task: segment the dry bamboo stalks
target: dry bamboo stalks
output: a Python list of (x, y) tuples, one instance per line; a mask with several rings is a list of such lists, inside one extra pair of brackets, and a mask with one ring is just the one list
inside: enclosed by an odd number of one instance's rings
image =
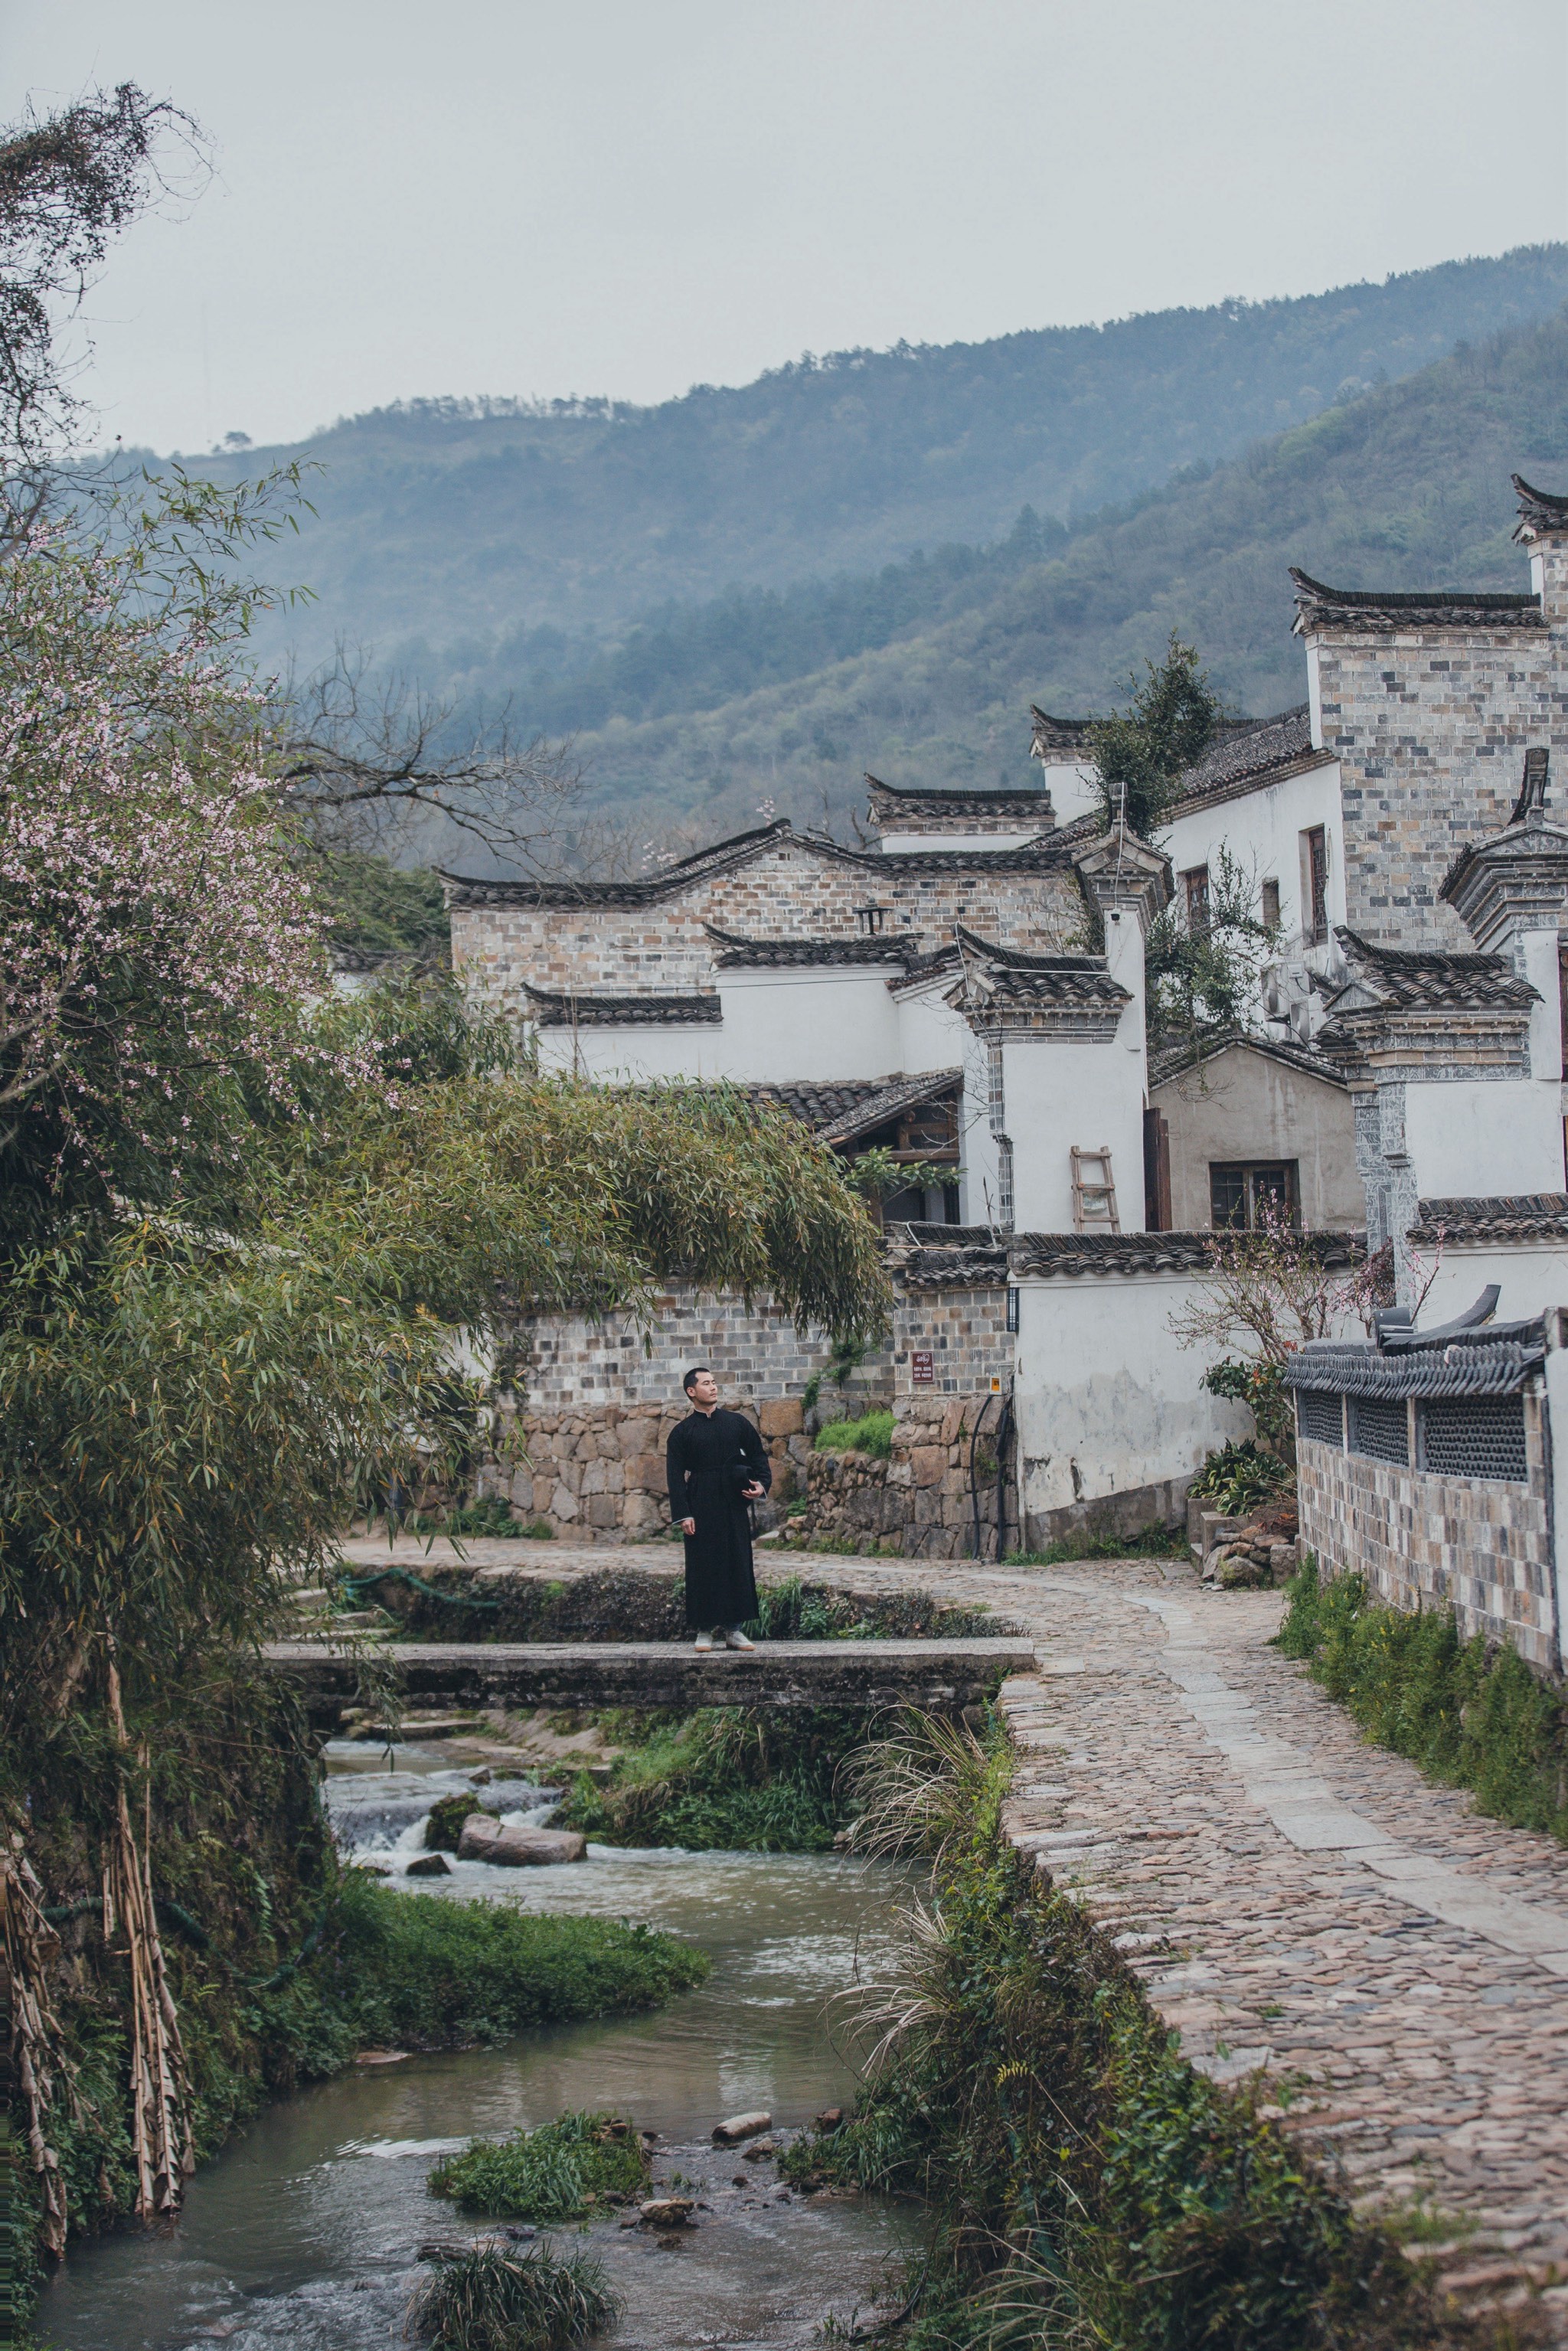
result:
[(48, 1952), (59, 1940), (42, 1915), (37, 1880), (21, 1849), (20, 1840), (14, 1837), (10, 1853), (0, 1850), (0, 2001), (7, 2012), (11, 2064), (26, 2116), (26, 2136), (33, 2168), (38, 2179), (42, 2205), (39, 2238), (44, 2249), (57, 2255), (64, 2252), (67, 2233), (67, 2198), (57, 2155), (47, 2139), (47, 2122), (54, 2096), (54, 2051), (59, 2043), (59, 2028), (48, 2003), (44, 1968)]
[[(110, 1933), (116, 1915), (125, 1932), (131, 1982), (131, 2094), (137, 2218), (148, 2220), (174, 2214), (183, 2201), (184, 2180), (194, 2168), (186, 2061), (157, 1928), (150, 1865), (150, 1794), (144, 1816), (142, 1849), (139, 1854), (122, 1770), (117, 1792), (116, 1819), (103, 1876), (105, 1933)], [(123, 1757), (129, 1746), (117, 1667), (111, 1654), (107, 1667), (110, 1719)]]

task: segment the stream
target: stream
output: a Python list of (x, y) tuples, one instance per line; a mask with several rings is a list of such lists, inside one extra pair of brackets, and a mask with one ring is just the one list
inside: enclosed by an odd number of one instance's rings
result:
[[(193, 2179), (180, 2225), (162, 2234), (122, 2232), (77, 2246), (44, 2295), (36, 2326), (40, 2344), (67, 2351), (169, 2351), (221, 2339), (236, 2351), (378, 2351), (401, 2340), (422, 2241), (484, 2236), (486, 2224), (426, 2194), (424, 2177), (438, 2155), (577, 2107), (609, 2108), (657, 2133), (653, 2189), (695, 2194), (699, 2226), (672, 2249), (612, 2220), (552, 2232), (557, 2247), (591, 2246), (625, 2304), (613, 2351), (806, 2346), (830, 2308), (845, 2323), (868, 2307), (919, 2231), (914, 2211), (876, 2199), (800, 2197), (780, 2189), (773, 2163), (711, 2144), (713, 2125), (729, 2115), (763, 2107), (786, 2129), (850, 2098), (852, 2080), (827, 2001), (849, 1982), (882, 1973), (904, 1877), (897, 1868), (836, 1857), (591, 1848), (582, 1864), (520, 1871), (455, 1862), (448, 1877), (409, 1882), (409, 1890), (646, 1921), (697, 1942), (715, 1962), (706, 1985), (648, 2014), (545, 2029), (502, 2045), (361, 2066), (265, 2110)], [(431, 1750), (400, 1750), (389, 1772), (383, 1752), (332, 1745), (327, 1798), (341, 1845), (397, 1878), (423, 1847), (424, 1814), (434, 1799), (472, 1785), (474, 1776)], [(517, 1820), (546, 1816), (549, 1792), (494, 1779), (482, 1796)]]

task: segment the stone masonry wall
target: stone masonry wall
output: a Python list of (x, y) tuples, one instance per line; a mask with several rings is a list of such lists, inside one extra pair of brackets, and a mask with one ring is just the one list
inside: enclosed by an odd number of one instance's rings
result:
[[(670, 1528), (664, 1451), (671, 1430), (687, 1409), (684, 1401), (629, 1407), (610, 1404), (555, 1411), (530, 1409), (503, 1418), (492, 1456), (477, 1472), (476, 1494), (505, 1497), (521, 1523), (544, 1522), (553, 1533), (580, 1543), (656, 1540)], [(776, 1398), (758, 1405), (737, 1403), (763, 1436), (773, 1470), (772, 1499), (756, 1510), (758, 1528), (775, 1520), (803, 1483), (809, 1451), (800, 1399)]]
[(1529, 1477), (1526, 1483), (1438, 1477), (1303, 1438), (1297, 1444), (1301, 1545), (1315, 1552), (1325, 1573), (1361, 1573), (1383, 1604), (1411, 1613), (1432, 1604), (1454, 1606), (1462, 1635), (1511, 1643), (1530, 1664), (1545, 1672), (1557, 1671), (1548, 1470), (1541, 1398), (1525, 1396)]
[(1533, 628), (1416, 630), (1315, 636), (1323, 743), (1341, 761), (1347, 918), (1351, 928), (1385, 946), (1473, 950), (1473, 942), (1454, 911), (1437, 893), (1448, 865), (1464, 846), (1505, 826), (1520, 789), (1525, 747), (1549, 746), (1556, 772), (1568, 754), (1568, 635), (1561, 611), (1548, 611), (1555, 625)]
[(524, 1007), (523, 982), (546, 989), (612, 992), (685, 992), (714, 984), (716, 947), (705, 926), (709, 923), (747, 936), (856, 935), (855, 908), (874, 901), (889, 907), (888, 929), (904, 930), (905, 915), (928, 949), (948, 942), (957, 921), (1000, 943), (1041, 952), (1061, 946), (1082, 925), (1082, 901), (1071, 869), (890, 871), (883, 876), (866, 865), (837, 862), (798, 842), (785, 842), (737, 868), (700, 880), (687, 893), (633, 906), (455, 905), (452, 912), (454, 967), (466, 987), (494, 1006), (515, 1012)]
[[(806, 1463), (807, 1510), (789, 1518), (790, 1543), (818, 1542), (862, 1553), (889, 1552), (908, 1557), (947, 1559), (974, 1556), (974, 1499), (970, 1487), (971, 1446), (977, 1425), (980, 1437), (975, 1450), (983, 1556), (995, 1557), (997, 1520), (996, 1455), (985, 1441), (998, 1421), (998, 1400), (988, 1390), (984, 1394), (947, 1396), (917, 1394), (901, 1400), (889, 1459), (855, 1453), (810, 1452)], [(1009, 1522), (1006, 1548), (1018, 1548), (1017, 1495), (1009, 1458), (1006, 1492)]]

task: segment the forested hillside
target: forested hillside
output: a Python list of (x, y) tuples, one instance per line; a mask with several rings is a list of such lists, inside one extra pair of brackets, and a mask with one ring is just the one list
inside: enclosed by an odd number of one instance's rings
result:
[[(1259, 714), (1305, 698), (1304, 663), (1291, 629), (1291, 563), (1344, 585), (1527, 585), (1508, 476), (1516, 469), (1551, 487), (1568, 487), (1568, 320), (1562, 317), (1464, 349), (1406, 381), (1360, 395), (1212, 470), (1103, 515), (1040, 558), (1038, 528), (1016, 531), (993, 551), (914, 561), (869, 582), (776, 600), (787, 628), (860, 597), (862, 611), (918, 610), (886, 641), (787, 682), (740, 694), (708, 710), (602, 724), (578, 737), (599, 796), (650, 822), (683, 820), (711, 831), (748, 820), (763, 797), (804, 818), (855, 805), (864, 768), (898, 779), (990, 784), (1027, 780), (1029, 701), (1070, 713), (1103, 706), (1134, 663), (1160, 650), (1173, 627), (1197, 643), (1231, 705)], [(672, 620), (663, 676), (732, 609), (768, 640), (766, 599)], [(661, 674), (653, 632), (636, 656)]]
[[(1469, 340), (1550, 314), (1568, 294), (1568, 247), (1553, 245), (1440, 267), (1306, 298), (1149, 314), (1104, 326), (1030, 331), (979, 344), (843, 354), (781, 368), (738, 390), (702, 389), (649, 410), (591, 402), (544, 406), (421, 401), (340, 423), (314, 439), (313, 507), (291, 555), (318, 601), (288, 625), (307, 660), (344, 636), (436, 674), (480, 670), (493, 689), (580, 670), (598, 642), (664, 605), (873, 570), (921, 549), (1003, 538), (1026, 505), (1045, 521), (1067, 521), (1166, 482), (1180, 467), (1220, 460), (1383, 378), (1404, 378)], [(861, 648), (835, 638), (836, 615), (806, 664)], [(228, 475), (275, 452), (203, 463)], [(711, 679), (721, 694), (778, 673)]]

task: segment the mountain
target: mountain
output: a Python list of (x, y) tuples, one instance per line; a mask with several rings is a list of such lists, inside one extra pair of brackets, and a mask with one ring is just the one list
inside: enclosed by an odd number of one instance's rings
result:
[[(1527, 574), (1512, 538), (1512, 470), (1550, 487), (1568, 487), (1568, 315), (1468, 345), (1406, 381), (1358, 394), (1221, 464), (1085, 521), (1041, 559), (1034, 531), (1017, 530), (995, 548), (914, 561), (861, 587), (890, 615), (924, 596), (930, 610), (861, 652), (705, 707), (643, 717), (612, 716), (577, 737), (598, 799), (654, 823), (681, 820), (707, 834), (751, 821), (759, 799), (819, 821), (854, 806), (865, 768), (899, 781), (989, 784), (1026, 781), (1030, 701), (1068, 715), (1102, 707), (1137, 662), (1158, 653), (1173, 629), (1198, 644), (1231, 706), (1260, 714), (1301, 701), (1305, 691), (1301, 652), (1291, 637), (1291, 563), (1341, 585), (1520, 588)], [(665, 625), (677, 646), (715, 625), (713, 609)], [(852, 582), (814, 591), (823, 610), (849, 598)], [(796, 594), (803, 626), (811, 599)]]
[[(317, 601), (286, 622), (295, 650), (310, 662), (344, 636), (433, 679), (484, 671), (498, 691), (539, 674), (559, 681), (585, 670), (637, 620), (669, 607), (880, 569), (925, 549), (1000, 540), (1027, 506), (1049, 530), (1166, 483), (1181, 467), (1216, 463), (1377, 382), (1410, 376), (1456, 346), (1549, 315), (1568, 295), (1568, 246), (1555, 244), (1449, 265), (1310, 298), (1146, 314), (1100, 327), (1036, 329), (980, 343), (806, 358), (733, 391), (703, 387), (653, 408), (612, 403), (416, 401), (335, 424), (305, 447), (200, 460), (219, 478), (254, 470), (258, 458), (305, 455), (318, 465), (294, 557)], [(284, 643), (282, 617), (263, 647), (270, 656)]]

